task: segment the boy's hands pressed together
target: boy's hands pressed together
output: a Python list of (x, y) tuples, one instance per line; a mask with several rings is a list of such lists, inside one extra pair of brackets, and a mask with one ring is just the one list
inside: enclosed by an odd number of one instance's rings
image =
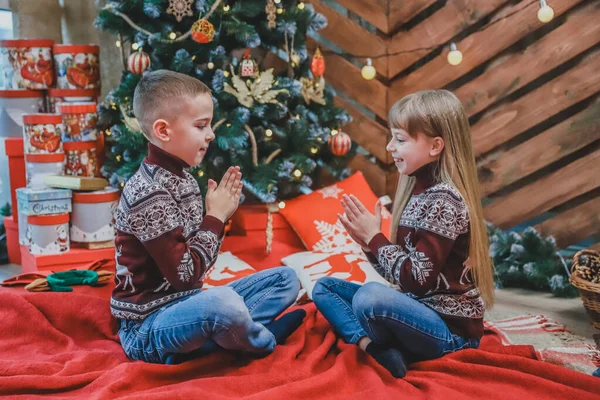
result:
[(229, 168), (218, 185), (211, 178), (208, 182), (208, 188), (206, 196), (206, 204), (207, 214), (216, 218), (225, 223), (236, 210), (238, 206), (243, 186), (241, 179), (242, 175), (238, 166)]
[(364, 250), (368, 249), (368, 244), (374, 236), (380, 232), (381, 226), (381, 206), (378, 201), (375, 210), (375, 215), (371, 214), (363, 204), (353, 195), (348, 196), (344, 195), (341, 202), (344, 209), (345, 215), (338, 215), (339, 219), (350, 235)]

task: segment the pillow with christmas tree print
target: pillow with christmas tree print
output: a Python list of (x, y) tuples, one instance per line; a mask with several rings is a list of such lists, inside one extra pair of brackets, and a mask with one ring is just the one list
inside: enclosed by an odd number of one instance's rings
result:
[(202, 288), (206, 289), (219, 286), (223, 286), (257, 272), (254, 268), (229, 252), (225, 252), (219, 254), (214, 264), (205, 275)]
[(308, 298), (312, 300), (312, 294), (315, 283), (320, 278), (328, 276), (340, 279), (361, 285), (368, 282), (379, 282), (388, 285), (389, 284), (372, 266), (364, 254), (352, 253), (322, 253), (321, 252), (302, 252), (293, 254), (282, 259), (282, 263), (295, 271), (302, 286), (306, 291)]
[[(309, 194), (300, 196), (286, 202), (286, 206), (279, 211), (298, 235), (306, 248), (313, 251), (325, 253), (336, 253), (340, 252), (353, 253), (362, 253), (361, 247), (350, 237), (339, 220), (337, 214), (343, 214), (344, 210), (340, 202), (344, 194), (348, 195), (353, 194), (363, 203), (368, 210), (374, 212), (378, 198), (372, 191), (361, 172), (357, 172), (348, 178), (335, 184), (315, 191)], [(382, 206), (382, 233), (389, 237), (391, 222), (391, 216), (386, 208)]]

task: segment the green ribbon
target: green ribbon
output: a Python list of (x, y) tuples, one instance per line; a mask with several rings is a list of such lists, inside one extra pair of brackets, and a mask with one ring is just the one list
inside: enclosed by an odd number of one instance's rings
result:
[(96, 271), (88, 270), (70, 270), (68, 271), (58, 272), (48, 275), (47, 281), (52, 291), (61, 292), (69, 292), (73, 291), (72, 285), (96, 285), (98, 281), (98, 275)]

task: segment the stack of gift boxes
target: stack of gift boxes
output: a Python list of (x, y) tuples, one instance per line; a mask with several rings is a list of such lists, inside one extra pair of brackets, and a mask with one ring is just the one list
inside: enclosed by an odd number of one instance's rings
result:
[[(100, 162), (99, 157), (103, 152), (103, 135), (97, 131), (97, 102), (100, 92), (99, 59), (99, 47), (95, 45), (54, 44), (51, 40), (0, 40), (0, 137), (4, 137), (9, 163), (13, 216), (6, 221), (10, 262), (23, 264), (23, 271), (39, 269), (42, 263), (38, 257), (77, 255), (46, 262), (47, 266), (57, 261), (68, 265), (71, 259), (83, 263), (87, 258), (103, 256), (71, 248), (71, 241), (87, 249), (109, 249), (114, 246), (113, 210), (118, 202), (119, 194), (117, 190), (108, 189), (94, 192), (76, 192), (48, 187), (43, 179), (50, 175), (67, 175), (79, 177), (94, 177), (99, 175)], [(17, 230), (20, 251), (16, 251), (14, 234)]]

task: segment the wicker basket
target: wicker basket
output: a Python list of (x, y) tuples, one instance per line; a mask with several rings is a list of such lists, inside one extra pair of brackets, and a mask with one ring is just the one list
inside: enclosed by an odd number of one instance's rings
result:
[(586, 255), (600, 258), (600, 254), (591, 250), (582, 250), (575, 254), (573, 258), (573, 264), (571, 268), (571, 275), (569, 280), (574, 287), (577, 288), (582, 299), (585, 308), (591, 320), (592, 325), (596, 328), (600, 330), (600, 284), (596, 284), (588, 281), (580, 277), (577, 271), (579, 255)]

